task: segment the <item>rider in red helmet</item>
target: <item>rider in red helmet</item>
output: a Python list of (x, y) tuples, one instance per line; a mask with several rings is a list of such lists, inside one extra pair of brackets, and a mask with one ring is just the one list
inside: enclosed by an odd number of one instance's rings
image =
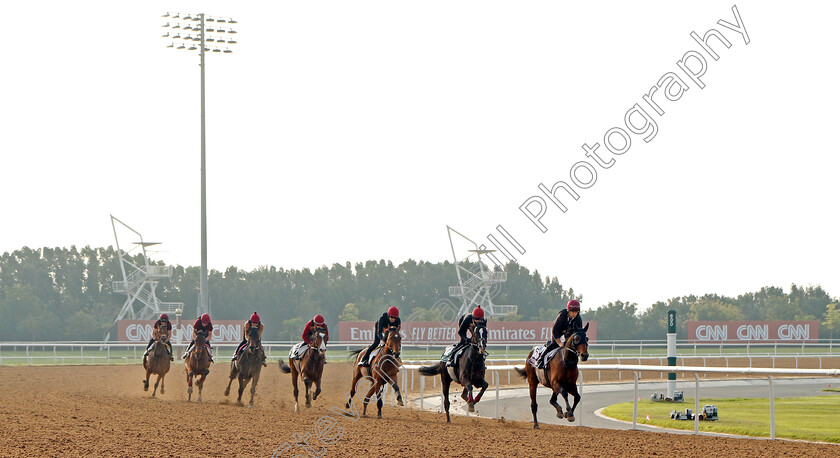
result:
[[(247, 335), (248, 330), (252, 328), (256, 328), (261, 339), (264, 327), (257, 312), (253, 312), (249, 319), (243, 327), (243, 340), (237, 348), (231, 360), (235, 361), (241, 352), (248, 344)], [(262, 363), (264, 367), (267, 367), (264, 350), (262, 356), (263, 361)], [(260, 349), (263, 350), (262, 345)]]
[(306, 323), (301, 336), (303, 341), (293, 346), (290, 352), (290, 358), (301, 359), (305, 351), (312, 342), (316, 332), (321, 331), (325, 332), (324, 343), (328, 342), (329, 338), (329, 332), (323, 316), (319, 314)]
[[(167, 314), (166, 313), (162, 313), (159, 318), (154, 324), (152, 337), (143, 356), (147, 357), (155, 340), (159, 338), (161, 328), (165, 328), (171, 337), (172, 325)], [(170, 361), (174, 361), (173, 353), (172, 349), (171, 342), (167, 340), (166, 347), (169, 355)]]
[(457, 332), (460, 338), (460, 341), (452, 346), (452, 350), (448, 353), (447, 366), (454, 366), (455, 360), (454, 355), (462, 348), (468, 345), (470, 340), (467, 336), (467, 331), (469, 331), (471, 335), (474, 333), (477, 326), (486, 327), (486, 320), (484, 314), (484, 310), (479, 306), (475, 307), (471, 313), (462, 315), (459, 319), (459, 328)]
[(328, 328), (322, 315), (318, 314), (311, 320), (307, 322), (302, 333), (302, 339), (306, 345), (310, 345), (314, 333), (321, 329), (325, 331), (325, 335), (324, 342), (328, 342), (329, 336)]
[(397, 307), (393, 306), (379, 318), (375, 324), (374, 337), (374, 341), (367, 349), (364, 355), (361, 359), (358, 365), (368, 367), (369, 363), (368, 359), (372, 351), (379, 346), (381, 340), (383, 343), (386, 339), (385, 332), (392, 326), (397, 328), (398, 332), (401, 327), (401, 321), (399, 317), (399, 311)]
[(211, 352), (210, 338), (211, 338), (213, 327), (210, 317), (208, 313), (205, 313), (198, 318), (197, 318), (193, 325), (192, 339), (183, 357), (185, 360), (193, 348), (197, 331), (202, 330), (206, 332), (206, 343), (208, 351), (208, 355), (211, 363), (214, 362)]
[(572, 299), (567, 304), (566, 309), (559, 312), (553, 324), (552, 331), (552, 339), (549, 341), (538, 362), (538, 368), (544, 368), (544, 357), (552, 350), (561, 346), (564, 342), (566, 333), (576, 328), (583, 328), (582, 320), (579, 315), (580, 307), (580, 301)]

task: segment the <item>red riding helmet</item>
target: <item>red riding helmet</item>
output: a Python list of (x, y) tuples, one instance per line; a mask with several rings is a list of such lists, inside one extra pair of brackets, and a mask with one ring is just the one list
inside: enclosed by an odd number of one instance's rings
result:
[(572, 311), (580, 311), (580, 305), (579, 301), (575, 300), (570, 300), (567, 305), (567, 310)]
[(169, 321), (168, 320), (169, 318), (167, 314), (166, 313), (162, 313), (159, 318), (161, 320)]
[(388, 309), (388, 316), (393, 317), (399, 317), (399, 311), (397, 307), (393, 306)]
[(317, 325), (323, 325), (325, 324), (325, 320), (323, 316), (319, 314), (313, 318), (314, 323)]
[(201, 322), (205, 324), (207, 324), (211, 322), (211, 321), (210, 317), (208, 313), (204, 313), (201, 317)]
[(255, 311), (250, 317), (250, 321), (254, 323), (258, 323), (260, 322), (260, 318), (258, 314)]
[(483, 309), (479, 306), (472, 311), (472, 316), (475, 318), (479, 319), (483, 319), (484, 317), (484, 313)]

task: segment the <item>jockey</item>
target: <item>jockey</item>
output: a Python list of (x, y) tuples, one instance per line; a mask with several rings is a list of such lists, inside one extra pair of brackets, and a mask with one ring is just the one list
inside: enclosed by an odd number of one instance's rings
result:
[(484, 310), (478, 305), (471, 313), (462, 315), (459, 320), (459, 325), (458, 334), (460, 338), (459, 342), (453, 345), (453, 349), (450, 354), (449, 360), (447, 364), (449, 366), (454, 366), (455, 362), (455, 354), (462, 348), (469, 345), (470, 340), (467, 336), (467, 330), (472, 335), (475, 331), (476, 326), (486, 326), (486, 321), (484, 317)]
[(313, 319), (306, 323), (302, 335), (303, 342), (307, 345), (311, 345), (311, 340), (315, 333), (319, 328), (325, 330), (325, 334), (324, 343), (328, 342), (329, 336), (328, 328), (326, 324), (323, 316), (319, 314), (314, 317)]
[[(164, 327), (167, 329), (169, 335), (171, 335), (172, 325), (167, 314), (163, 312), (153, 326), (153, 333), (148, 346), (143, 356), (147, 357), (155, 341), (155, 340), (159, 338), (161, 328)], [(166, 346), (170, 360), (170, 361), (174, 361), (173, 353), (171, 344), (167, 339)]]
[(397, 307), (393, 306), (379, 318), (375, 324), (374, 341), (367, 349), (363, 357), (358, 364), (360, 366), (369, 367), (368, 359), (372, 351), (379, 346), (380, 341), (385, 341), (385, 331), (389, 329), (389, 327), (393, 326), (397, 327), (398, 332), (401, 327), (401, 321), (399, 317), (399, 311)]
[(577, 328), (582, 328), (582, 320), (579, 315), (580, 307), (579, 301), (573, 299), (568, 302), (566, 309), (559, 312), (553, 324), (552, 331), (552, 340), (549, 341), (538, 362), (538, 368), (542, 369), (544, 366), (544, 357), (552, 350), (559, 347), (565, 342), (565, 338), (564, 334), (568, 331)]
[(206, 340), (209, 359), (211, 363), (214, 362), (211, 352), (210, 340), (213, 328), (213, 326), (209, 314), (205, 313), (198, 318), (197, 318), (193, 325), (192, 339), (183, 357), (185, 360), (192, 350), (193, 349), (197, 331), (201, 330), (205, 331), (207, 335)]
[[(254, 328), (258, 329), (258, 334), (261, 341), (261, 337), (264, 327), (260, 320), (259, 316), (255, 311), (253, 313), (243, 327), (243, 340), (237, 348), (231, 360), (235, 361), (241, 352), (248, 344), (247, 334), (249, 329)], [(261, 344), (259, 349), (263, 350), (262, 361), (263, 366), (266, 367), (265, 354)]]

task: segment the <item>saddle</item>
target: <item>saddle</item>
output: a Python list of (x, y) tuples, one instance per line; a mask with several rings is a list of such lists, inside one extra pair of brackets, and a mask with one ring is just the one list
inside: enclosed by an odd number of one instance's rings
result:
[(446, 348), (440, 360), (442, 362), (448, 363), (452, 362), (453, 363), (457, 361), (460, 356), (469, 346), (465, 346), (461, 348), (456, 352), (454, 352), (456, 345), (453, 345)]
[[(546, 345), (538, 345), (533, 348), (532, 356), (528, 361), (535, 369), (539, 369), (538, 368), (537, 364), (541, 356), (546, 349)], [(544, 361), (544, 367), (547, 367), (551, 360), (555, 357), (562, 347), (559, 347), (546, 354)]]
[(305, 354), (309, 347), (305, 342), (299, 342), (291, 348), (289, 354), (289, 358), (297, 360), (301, 360), (304, 354)]

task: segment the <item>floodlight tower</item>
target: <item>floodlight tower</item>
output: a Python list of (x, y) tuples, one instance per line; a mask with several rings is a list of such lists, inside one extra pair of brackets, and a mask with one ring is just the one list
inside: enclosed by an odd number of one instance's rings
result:
[[(146, 251), (146, 247), (160, 244), (157, 242), (145, 242), (141, 234), (112, 215), (111, 216), (112, 227), (114, 232), (117, 252), (123, 280), (112, 282), (112, 292), (126, 294), (127, 298), (114, 324), (123, 319), (135, 319), (146, 320), (155, 318), (161, 313), (172, 313), (183, 309), (183, 303), (177, 302), (161, 302), (156, 295), (156, 288), (159, 281), (170, 278), (173, 270), (172, 266), (150, 265)], [(135, 247), (126, 252), (121, 249), (117, 230), (117, 224), (135, 234), (141, 240), (134, 243)], [(142, 260), (142, 264), (138, 265), (132, 262), (131, 252), (139, 247)], [(105, 336), (107, 341), (109, 336)]]
[[(206, 150), (205, 127), (205, 52), (211, 50), (206, 43), (213, 43), (212, 52), (228, 54), (232, 53), (230, 46), (238, 43), (233, 37), (237, 32), (229, 26), (238, 22), (230, 18), (225, 18), (206, 16), (203, 12), (195, 15), (176, 13), (172, 15), (168, 12), (161, 17), (168, 18), (166, 25), (161, 26), (169, 29), (162, 37), (172, 40), (168, 48), (195, 50), (199, 49), (200, 59), (200, 98), (201, 164), (201, 262), (198, 309), (197, 314), (210, 313), (208, 285), (207, 254), (206, 182), (206, 166), (205, 162)], [(180, 32), (189, 32), (183, 37)], [(199, 44), (198, 48), (194, 45)]]
[[(459, 298), (463, 301), (457, 316), (472, 312), (475, 306), (481, 306), (488, 317), (503, 317), (517, 312), (519, 306), (513, 305), (500, 305), (492, 303), (492, 298), (496, 296), (500, 290), (501, 284), (507, 280), (507, 272), (488, 267), (480, 257), (495, 251), (485, 249), (451, 227), (447, 226), (448, 233), (459, 285), (449, 287), (450, 296)], [(459, 260), (453, 241), (453, 234), (460, 237), (474, 247), (465, 251), (470, 254)]]

